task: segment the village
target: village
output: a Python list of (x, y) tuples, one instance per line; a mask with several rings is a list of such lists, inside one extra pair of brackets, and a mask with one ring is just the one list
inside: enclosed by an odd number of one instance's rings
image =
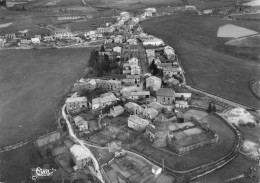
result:
[[(162, 40), (151, 35), (144, 33), (138, 22), (156, 13), (156, 8), (146, 8), (140, 18), (127, 12), (121, 12), (114, 24), (109, 23), (95, 31), (90, 31), (85, 34), (86, 39), (96, 40), (102, 37), (103, 43), (93, 51), (95, 64), (93, 73), (88, 73), (74, 84), (72, 91), (65, 100), (60, 119), (61, 128), (69, 132), (70, 140), (66, 140), (65, 146), (70, 150), (64, 155), (55, 155), (58, 159), (59, 165), (69, 173), (77, 172), (76, 177), (81, 177), (85, 174), (95, 177), (92, 181), (109, 182), (162, 182), (185, 181), (187, 176), (192, 180), (206, 171), (214, 169), (229, 162), (236, 155), (242, 144), (242, 137), (239, 131), (231, 124), (255, 126), (257, 121), (249, 113), (243, 114), (243, 108), (237, 108), (197, 92), (190, 90), (186, 87), (184, 73), (174, 49)], [(224, 137), (226, 133), (234, 133), (237, 137), (234, 147), (228, 155), (214, 153), (222, 148)], [(214, 119), (206, 117), (212, 113), (217, 113), (218, 118), (225, 119), (222, 123), (222, 128), (227, 128), (225, 132), (214, 124)], [(208, 151), (208, 158), (187, 162), (185, 157), (199, 158), (203, 151)], [(68, 164), (68, 157), (72, 157), (73, 163)], [(176, 173), (182, 176), (172, 178)]]
[[(0, 47), (28, 49), (35, 48), (58, 48), (74, 46), (86, 47), (95, 42), (88, 68), (82, 77), (74, 83), (70, 92), (63, 100), (64, 104), (58, 111), (59, 132), (55, 132), (48, 136), (36, 141), (40, 155), (49, 158), (51, 164), (58, 170), (50, 180), (55, 182), (66, 179), (94, 182), (122, 183), (135, 182), (154, 182), (158, 183), (185, 182), (193, 180), (225, 165), (236, 157), (241, 148), (246, 150), (242, 151), (259, 163), (260, 157), (259, 146), (252, 148), (249, 143), (244, 144), (243, 137), (237, 127), (244, 126), (255, 127), (260, 122), (244, 108), (233, 104), (196, 90), (186, 84), (185, 73), (175, 50), (166, 41), (144, 32), (139, 22), (158, 15), (157, 8), (145, 8), (141, 14), (136, 15), (125, 11), (114, 17), (115, 21), (105, 22), (103, 26), (91, 31), (76, 33), (67, 28), (63, 29), (48, 25), (48, 34), (27, 36), (28, 29), (17, 33), (0, 35)], [(199, 14), (195, 6), (186, 6), (181, 10)], [(255, 167), (250, 167), (249, 178), (254, 177)], [(43, 178), (35, 172), (32, 176), (37, 180)], [(209, 9), (202, 14), (210, 14)], [(62, 138), (62, 143), (56, 141)], [(167, 16), (167, 11), (162, 14)]]

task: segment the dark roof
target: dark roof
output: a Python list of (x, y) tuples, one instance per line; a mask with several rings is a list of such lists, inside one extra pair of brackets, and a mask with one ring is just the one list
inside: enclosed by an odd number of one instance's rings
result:
[(172, 97), (176, 94), (175, 93), (173, 89), (169, 88), (160, 88), (156, 93), (157, 97), (159, 94), (159, 96)]

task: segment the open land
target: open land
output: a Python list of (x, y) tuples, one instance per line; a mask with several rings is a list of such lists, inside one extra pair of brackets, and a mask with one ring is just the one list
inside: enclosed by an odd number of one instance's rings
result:
[[(220, 169), (217, 170), (212, 173), (211, 173), (199, 178), (192, 181), (193, 183), (200, 182), (204, 183), (213, 182), (223, 182), (228, 179), (230, 179), (243, 174), (251, 167), (257, 167), (257, 163), (253, 161), (247, 157), (241, 154), (239, 154), (236, 158), (225, 166)], [(258, 183), (259, 181), (259, 177), (260, 173), (259, 172), (260, 170), (258, 166), (256, 174), (258, 176), (255, 178), (245, 178), (239, 179), (232, 181), (228, 181), (231, 183)]]
[(45, 129), (53, 128), (55, 124), (55, 110), (66, 89), (70, 85), (83, 74), (85, 68), (89, 57), (90, 50), (86, 49), (44, 49), (40, 50), (8, 50), (0, 51), (1, 60), (0, 65), (1, 70), (0, 79), (0, 94), (1, 92), (0, 99), (1, 102), (0, 107), (0, 146), (13, 143), (22, 140), (38, 133)]
[(242, 59), (230, 56), (226, 54), (216, 51), (215, 48), (217, 45), (217, 39), (216, 35), (219, 26), (230, 23), (257, 31), (259, 31), (259, 26), (249, 21), (229, 21), (216, 18), (218, 17), (208, 16), (180, 15), (174, 15), (172, 16), (165, 16), (148, 20), (141, 23), (142, 26), (145, 32), (154, 35), (163, 39), (169, 44), (175, 48), (180, 58), (186, 74), (188, 84), (192, 86), (230, 100), (256, 108), (260, 107), (259, 101), (250, 90), (250, 81), (260, 76), (260, 67), (259, 62), (255, 61)]

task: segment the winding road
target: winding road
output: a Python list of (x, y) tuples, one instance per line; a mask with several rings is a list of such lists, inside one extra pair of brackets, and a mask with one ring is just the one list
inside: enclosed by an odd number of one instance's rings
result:
[(85, 144), (83, 140), (78, 139), (74, 132), (73, 131), (73, 130), (69, 121), (66, 114), (66, 108), (65, 103), (62, 108), (62, 115), (66, 122), (68, 129), (70, 137), (71, 136), (75, 143), (76, 143), (82, 146), (82, 147), (85, 151), (87, 155), (88, 153), (92, 159), (93, 163), (95, 167), (96, 172), (93, 172), (94, 176), (95, 174), (97, 178), (103, 183), (105, 183), (104, 179), (103, 178), (102, 174), (100, 170), (99, 164), (97, 160), (93, 154), (84, 144)]

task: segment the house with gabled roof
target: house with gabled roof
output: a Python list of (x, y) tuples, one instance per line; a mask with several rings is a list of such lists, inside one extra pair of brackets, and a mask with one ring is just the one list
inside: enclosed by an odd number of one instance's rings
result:
[(159, 102), (161, 104), (165, 105), (169, 105), (173, 104), (173, 103), (175, 99), (175, 93), (173, 89), (169, 88), (161, 88), (156, 92), (156, 96), (157, 102)]

